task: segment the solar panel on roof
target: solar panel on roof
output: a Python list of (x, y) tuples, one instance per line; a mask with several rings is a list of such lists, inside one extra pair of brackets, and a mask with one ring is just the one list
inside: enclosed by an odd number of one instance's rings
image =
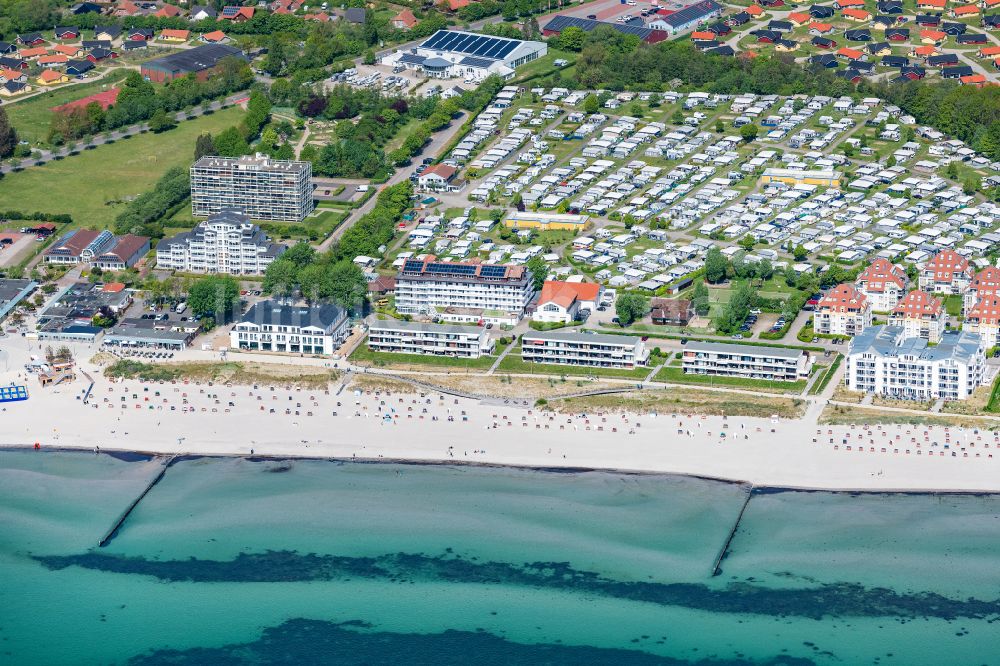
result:
[(506, 273), (506, 266), (488, 265), (481, 266), (480, 276), (490, 278), (496, 278), (503, 277)]
[(403, 270), (407, 272), (418, 271), (422, 270), (423, 262), (419, 260), (409, 259), (404, 264)]
[(399, 58), (399, 62), (405, 64), (412, 64), (419, 65), (423, 63), (426, 59), (426, 57), (420, 55), (414, 54), (405, 54)]

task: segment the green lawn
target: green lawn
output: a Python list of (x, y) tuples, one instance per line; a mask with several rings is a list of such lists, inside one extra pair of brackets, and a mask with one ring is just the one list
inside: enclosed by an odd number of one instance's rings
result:
[(193, 160), (193, 153), (196, 136), (206, 132), (216, 134), (237, 122), (243, 114), (242, 110), (234, 107), (192, 120), (181, 122), (176, 128), (161, 134), (148, 133), (80, 153), (45, 165), (6, 175), (0, 182), (0, 208), (20, 210), (71, 214), (78, 225), (106, 227), (125, 205), (124, 201), (152, 188), (165, 171), (176, 166), (187, 168)]
[(105, 90), (124, 79), (127, 72), (123, 71), (119, 73), (109, 74), (97, 81), (75, 85), (65, 86), (20, 102), (14, 101), (4, 105), (11, 123), (17, 131), (20, 139), (35, 143), (40, 141), (44, 144), (54, 113), (49, 109)]
[(421, 364), (431, 366), (464, 368), (469, 369), (489, 369), (496, 360), (496, 356), (484, 356), (477, 359), (467, 359), (444, 356), (381, 352), (375, 352), (370, 349), (367, 344), (361, 344), (349, 357), (350, 362), (374, 366), (400, 364)]
[(784, 382), (721, 376), (690, 374), (685, 374), (682, 368), (677, 366), (669, 366), (661, 369), (654, 377), (654, 381), (673, 383), (695, 384), (753, 389), (759, 391), (783, 393), (788, 392), (799, 393), (805, 388), (807, 380), (800, 380), (793, 382)]
[(961, 295), (952, 294), (944, 297), (944, 302), (945, 308), (949, 316), (954, 317), (961, 317), (963, 306), (963, 296)]

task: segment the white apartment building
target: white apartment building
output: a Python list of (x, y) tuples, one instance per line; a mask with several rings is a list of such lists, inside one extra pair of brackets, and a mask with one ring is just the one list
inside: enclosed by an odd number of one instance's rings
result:
[(877, 312), (890, 312), (906, 294), (907, 278), (905, 270), (883, 258), (878, 258), (858, 276), (855, 283), (858, 290), (868, 298), (872, 305), (872, 309)]
[(984, 349), (989, 349), (1000, 344), (1000, 295), (989, 295), (982, 298), (967, 312), (966, 317), (962, 324), (962, 330), (978, 334)]
[(1000, 268), (993, 266), (988, 266), (975, 275), (963, 297), (963, 311), (967, 316), (980, 300), (1000, 294)]
[(407, 259), (396, 277), (395, 302), (397, 311), (403, 314), (435, 315), (446, 321), (482, 321), (490, 323), (514, 323), (521, 317), (533, 294), (531, 275), (525, 266), (440, 262), (428, 259)]
[(896, 399), (931, 400), (942, 398), (946, 400), (963, 400), (984, 383), (985, 359), (979, 335), (969, 332), (946, 332), (937, 346), (930, 347), (926, 339), (914, 337), (905, 337), (903, 328), (894, 326), (873, 326), (852, 341), (848, 355), (845, 382), (849, 389), (876, 394)]
[(932, 343), (938, 343), (945, 331), (948, 317), (942, 299), (934, 297), (924, 291), (914, 290), (901, 300), (888, 316), (888, 325), (901, 327), (904, 332), (904, 337), (921, 337)]
[(201, 157), (190, 169), (192, 212), (195, 217), (204, 217), (231, 209), (237, 210), (254, 219), (301, 222), (314, 208), (311, 162), (305, 161), (280, 161), (259, 155), (233, 158), (209, 156)]
[(246, 350), (325, 355), (333, 354), (348, 335), (349, 331), (348, 319), (344, 310), (333, 304), (306, 306), (280, 304), (275, 301), (263, 301), (254, 305), (230, 331), (231, 347)]
[(943, 250), (937, 254), (923, 266), (920, 272), (919, 281), (919, 288), (932, 293), (955, 294), (964, 294), (968, 289), (973, 277), (973, 272), (968, 260), (963, 256), (952, 250)]
[(522, 336), (521, 358), (526, 362), (609, 368), (623, 368), (628, 369), (646, 365), (649, 354), (641, 337), (567, 332), (557, 330), (540, 332), (529, 331)]
[(394, 320), (379, 320), (372, 323), (369, 328), (368, 345), (372, 351), (447, 356), (472, 359), (476, 359), (491, 352), (495, 344), (484, 327), (425, 323)]
[(855, 336), (871, 325), (873, 320), (873, 311), (871, 303), (866, 296), (852, 285), (844, 283), (837, 286), (819, 301), (816, 307), (813, 326), (816, 333), (825, 334)]
[(236, 210), (226, 210), (213, 215), (190, 231), (182, 232), (171, 238), (161, 240), (156, 249), (157, 268), (195, 273), (222, 273), (238, 275), (262, 275), (269, 265), (286, 250), (286, 246), (270, 242), (259, 226), (252, 224), (249, 217)]
[(697, 341), (689, 341), (684, 347), (682, 362), (683, 371), (687, 374), (693, 374), (762, 379), (774, 381), (795, 381), (808, 376), (812, 360), (807, 351), (787, 348)]

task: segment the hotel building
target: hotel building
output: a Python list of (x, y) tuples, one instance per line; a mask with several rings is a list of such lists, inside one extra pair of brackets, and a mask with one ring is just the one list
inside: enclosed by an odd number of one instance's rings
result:
[(816, 333), (825, 334), (855, 336), (871, 325), (873, 320), (872, 306), (868, 298), (851, 284), (840, 284), (820, 300), (816, 308), (813, 327)]
[(684, 346), (682, 365), (685, 374), (709, 375), (780, 381), (796, 381), (808, 376), (811, 360), (807, 351), (787, 348), (697, 341), (690, 341)]
[(224, 273), (238, 275), (262, 275), (269, 265), (288, 248), (283, 245), (272, 243), (259, 226), (252, 224), (249, 217), (236, 210), (225, 210), (200, 223), (191, 231), (182, 232), (171, 238), (162, 240), (156, 247), (157, 268), (195, 273)]
[(628, 369), (646, 365), (649, 356), (641, 337), (565, 332), (559, 330), (540, 332), (529, 331), (522, 336), (521, 358), (526, 362), (609, 368), (623, 368)]
[(917, 290), (911, 292), (897, 304), (889, 316), (888, 321), (889, 325), (903, 327), (904, 337), (921, 337), (932, 343), (938, 343), (946, 328), (947, 314), (943, 304), (943, 300), (935, 297), (923, 291)]
[(872, 309), (877, 312), (890, 312), (906, 294), (907, 278), (905, 270), (883, 258), (878, 258), (856, 278), (855, 285), (860, 292), (866, 296), (872, 305)]
[(204, 217), (234, 208), (256, 220), (302, 221), (314, 208), (311, 162), (305, 161), (281, 161), (258, 155), (233, 158), (209, 156), (201, 157), (190, 169), (192, 212), (194, 216)]
[(394, 320), (380, 320), (372, 322), (369, 328), (368, 346), (373, 351), (447, 356), (474, 359), (490, 353), (493, 347), (493, 341), (484, 327), (425, 323)]
[(943, 250), (937, 254), (922, 267), (919, 277), (919, 288), (931, 293), (956, 294), (964, 294), (969, 287), (973, 277), (972, 269), (967, 259), (953, 250)]
[(230, 331), (231, 347), (247, 350), (326, 355), (333, 354), (349, 333), (348, 319), (344, 310), (332, 304), (305, 306), (282, 305), (274, 301), (264, 301), (254, 305)]
[(396, 277), (395, 302), (397, 311), (402, 314), (436, 315), (447, 321), (517, 323), (533, 295), (531, 273), (523, 266), (441, 262), (428, 259), (407, 259)]
[(938, 345), (930, 347), (926, 339), (905, 336), (903, 328), (894, 326), (873, 326), (853, 340), (847, 357), (846, 386), (850, 389), (897, 399), (930, 400), (938, 399), (963, 400), (984, 383), (985, 358), (979, 335), (969, 332), (946, 332)]

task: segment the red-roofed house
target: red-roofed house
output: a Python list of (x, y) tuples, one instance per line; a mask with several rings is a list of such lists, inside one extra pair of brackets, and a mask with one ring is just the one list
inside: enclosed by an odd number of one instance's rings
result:
[(967, 259), (953, 250), (943, 250), (926, 263), (920, 272), (919, 281), (919, 288), (932, 293), (957, 294), (964, 294), (968, 289), (973, 277), (973, 272)]
[(940, 49), (933, 45), (926, 45), (922, 46), (916, 47), (910, 51), (910, 56), (926, 58), (940, 54)]
[(854, 7), (864, 7), (865, 5), (864, 0), (837, 0), (834, 4), (835, 7), (842, 10), (842, 9)]
[(973, 278), (963, 298), (963, 311), (968, 314), (978, 301), (990, 296), (1000, 296), (1000, 269), (995, 266), (988, 266), (976, 274)]
[(981, 299), (967, 314), (962, 326), (963, 331), (978, 333), (981, 339), (983, 347), (988, 349), (997, 345), (1000, 340), (1000, 296), (991, 294)]
[(811, 21), (811, 15), (807, 12), (793, 12), (788, 15), (788, 20), (794, 24), (797, 27), (801, 26)]
[(986, 82), (986, 77), (982, 74), (974, 74), (960, 77), (960, 83), (963, 85), (971, 85), (977, 87), (982, 87)]
[(932, 44), (938, 46), (947, 38), (947, 34), (941, 31), (928, 29), (923, 29), (920, 33), (921, 42), (925, 44)]
[(219, 16), (220, 20), (229, 20), (235, 23), (242, 23), (252, 19), (254, 16), (254, 7), (234, 6), (225, 6)]
[(933, 344), (939, 342), (946, 327), (947, 316), (942, 299), (932, 296), (925, 291), (915, 290), (905, 296), (892, 311), (888, 319), (890, 325), (903, 327), (905, 338), (918, 337), (926, 339)]
[(416, 26), (418, 21), (412, 12), (409, 8), (405, 8), (390, 20), (393, 26), (393, 27), (399, 30), (409, 30)]
[(849, 20), (860, 22), (865, 22), (871, 20), (872, 16), (869, 12), (863, 9), (853, 8), (849, 8), (842, 11), (843, 16)]
[(845, 58), (848, 60), (858, 60), (862, 58), (864, 54), (861, 50), (854, 49), (847, 47), (843, 47), (837, 51), (837, 55)]
[(747, 13), (754, 17), (758, 17), (764, 14), (764, 9), (758, 5), (752, 4), (744, 9)]
[(813, 21), (809, 26), (809, 34), (816, 36), (822, 36), (830, 33), (833, 29), (832, 24)]
[(164, 29), (160, 31), (159, 40), (176, 43), (182, 43), (187, 41), (190, 36), (190, 31), (182, 29)]
[(456, 173), (455, 167), (442, 164), (437, 164), (426, 169), (418, 178), (419, 187), (426, 190), (431, 190), (438, 191), (447, 189), (451, 184)]
[(206, 43), (223, 43), (229, 40), (227, 36), (222, 30), (217, 30), (203, 34), (199, 39)]
[(854, 336), (859, 334), (867, 327), (873, 324), (873, 311), (871, 303), (866, 296), (852, 285), (844, 283), (837, 286), (819, 301), (816, 307), (813, 326), (816, 333), (825, 334)]
[(981, 47), (978, 51), (978, 56), (982, 58), (995, 58), (1000, 55), (1000, 46), (990, 46), (986, 47)]
[(956, 17), (966, 17), (978, 15), (980, 12), (980, 8), (975, 4), (969, 4), (957, 7), (956, 7), (951, 10), (951, 16)]
[(458, 10), (469, 5), (471, 0), (442, 0), (437, 4), (445, 9), (453, 12)]
[(857, 277), (855, 284), (858, 290), (868, 298), (872, 305), (873, 310), (879, 312), (889, 312), (895, 307), (906, 292), (907, 278), (905, 270), (883, 258), (878, 258)]
[(592, 283), (580, 283), (557, 281), (546, 281), (543, 286), (537, 306), (532, 316), (533, 321), (569, 323), (580, 320), (579, 310), (586, 309), (595, 312), (600, 299), (602, 288), (600, 284)]
[(154, 15), (156, 18), (172, 18), (180, 15), (181, 11), (176, 5), (164, 4)]
[(917, 0), (917, 9), (938, 9), (943, 10), (946, 5), (946, 0)]

